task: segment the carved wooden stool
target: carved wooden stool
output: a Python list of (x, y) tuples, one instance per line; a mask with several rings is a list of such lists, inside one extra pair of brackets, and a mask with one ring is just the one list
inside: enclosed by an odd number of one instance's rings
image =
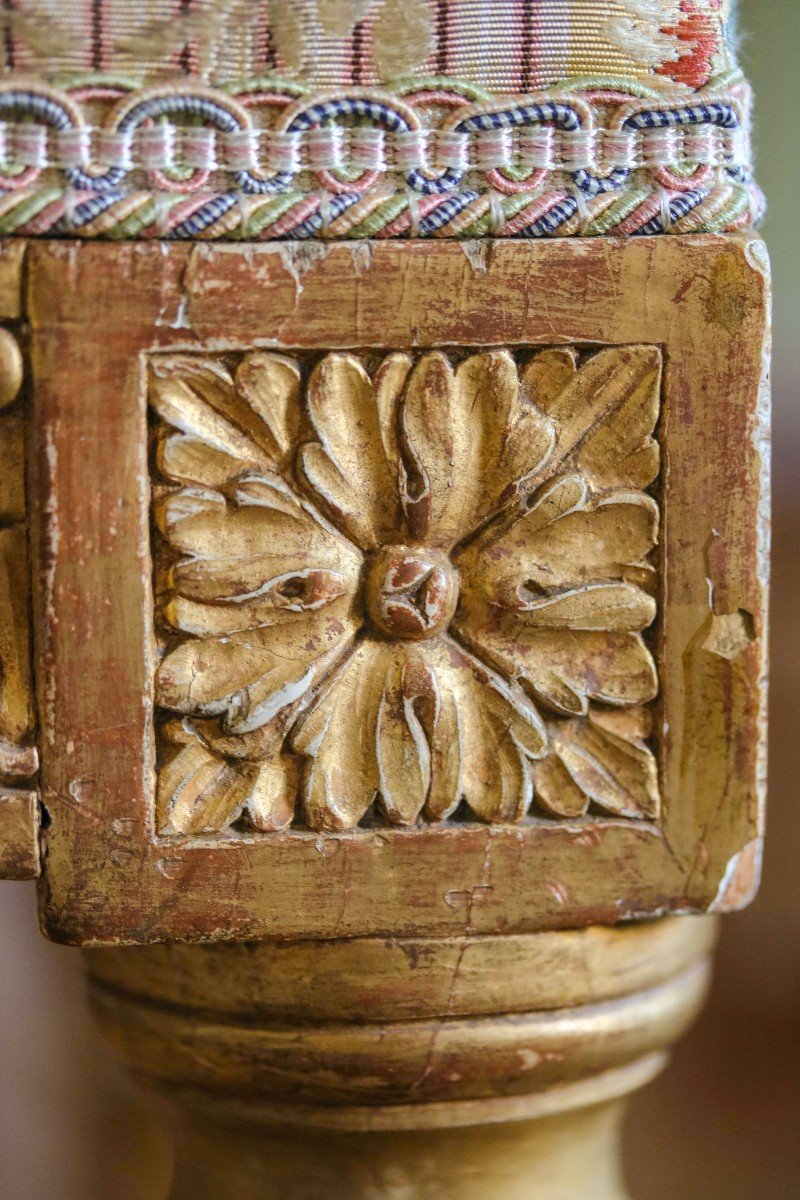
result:
[[(703, 1000), (715, 918), (748, 902), (758, 882), (764, 773), (768, 286), (764, 246), (747, 228), (761, 205), (747, 168), (747, 89), (733, 70), (717, 5), (575, 4), (560, 40), (535, 30), (535, 6), (521, 4), (522, 26), (507, 29), (484, 3), (274, 4), (257, 12), (210, 2), (172, 22), (155, 0), (146, 24), (112, 0), (117, 55), (147, 54), (136, 88), (95, 75), (61, 86), (63, 48), (38, 82), (16, 74), (0, 90), (15, 177), (0, 201), (0, 366), (0, 835), (4, 874), (39, 878), (43, 929), (50, 938), (85, 947), (93, 1012), (116, 1051), (145, 1084), (177, 1101), (175, 1199), (620, 1200), (616, 1134), (626, 1095), (652, 1078)], [(265, 60), (237, 92), (229, 58), (232, 35)], [(466, 53), (476, 19), (488, 21), (489, 42)], [(572, 66), (555, 68), (551, 56), (573, 40)]]

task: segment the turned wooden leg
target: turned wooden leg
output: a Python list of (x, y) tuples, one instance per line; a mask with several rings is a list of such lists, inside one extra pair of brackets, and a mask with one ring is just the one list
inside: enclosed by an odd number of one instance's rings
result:
[(411, 1200), (578, 1200), (621, 1200), (625, 1193), (619, 1173), (618, 1134), (626, 1097), (661, 1070), (668, 1047), (693, 1019), (705, 993), (715, 929), (709, 918), (680, 918), (624, 927), (469, 939), (368, 939), (345, 942), (249, 943), (209, 947), (165, 946), (86, 952), (93, 1012), (116, 1051), (144, 1083), (161, 1091), (172, 1105), (175, 1134), (174, 1200), (243, 1200), (252, 1196), (279, 1200), (407, 1198)]
[(625, 1102), (612, 1100), (541, 1118), (455, 1128), (358, 1133), (314, 1129), (305, 1131), (275, 1126), (253, 1130), (185, 1113), (177, 1120), (175, 1132), (176, 1175), (170, 1200), (328, 1200), (341, 1196), (353, 1200), (563, 1200), (625, 1200), (627, 1193), (621, 1176), (617, 1141)]

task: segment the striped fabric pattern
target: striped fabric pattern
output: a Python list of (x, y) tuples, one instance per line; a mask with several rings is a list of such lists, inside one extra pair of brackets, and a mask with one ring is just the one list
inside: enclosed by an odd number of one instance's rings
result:
[(730, 0), (0, 0), (0, 235), (209, 239), (626, 235), (735, 229), (758, 221), (764, 205), (750, 166), (750, 97), (733, 56)]
[(309, 88), (392, 84), (398, 77), (444, 75), (496, 93), (523, 93), (585, 76), (602, 76), (700, 87), (732, 65), (726, 34), (729, 16), (727, 0), (1, 0), (2, 73), (51, 80), (82, 73), (121, 73), (141, 84), (171, 76), (193, 76), (220, 87), (276, 73), (282, 78), (296, 78)]

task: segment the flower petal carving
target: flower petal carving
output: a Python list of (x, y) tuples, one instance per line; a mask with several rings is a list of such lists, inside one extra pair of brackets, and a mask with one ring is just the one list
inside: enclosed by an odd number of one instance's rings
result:
[[(306, 772), (305, 792), (306, 816), (313, 827), (343, 829), (356, 825), (379, 795), (384, 812), (392, 823), (407, 825), (416, 820), (429, 794), (438, 746), (432, 755), (430, 720), (435, 683), (420, 651), (367, 639), (361, 643), (310, 713), (301, 719), (291, 741), (295, 749), (309, 760)], [(352, 747), (347, 762), (342, 759), (342, 744)]]
[(240, 471), (249, 465), (268, 468), (273, 465), (272, 446), (267, 429), (236, 389), (233, 380), (224, 365), (205, 359), (197, 361), (190, 356), (174, 356), (157, 362), (152, 372), (150, 393), (152, 405), (167, 424), (236, 460)]
[(587, 714), (589, 700), (621, 705), (642, 704), (654, 699), (658, 689), (656, 670), (650, 653), (639, 634), (568, 628), (531, 627), (524, 619), (506, 615), (455, 628), (465, 642), (480, 648), (482, 655), (504, 674), (519, 681), (528, 694), (558, 712), (571, 715)]
[(372, 804), (378, 790), (379, 780), (375, 742), (387, 665), (382, 644), (367, 638), (360, 643), (333, 677), (305, 718), (298, 725), (291, 738), (292, 749), (309, 759), (305, 772), (303, 800), (306, 819), (312, 828), (334, 830), (356, 826)]
[(299, 459), (300, 473), (337, 526), (362, 548), (374, 548), (390, 541), (397, 526), (399, 506), (396, 466), (390, 459), (383, 421), (391, 423), (396, 402), (396, 372), (386, 371), (383, 378), (386, 395), (379, 401), (372, 382), (363, 366), (351, 355), (330, 353), (314, 368), (308, 386), (307, 399), (310, 417), (320, 441), (302, 446)]
[(249, 468), (255, 470), (285, 469), (300, 436), (309, 428), (300, 399), (300, 372), (296, 363), (282, 355), (259, 352), (246, 356), (237, 368), (235, 380), (223, 365), (212, 360), (176, 355), (157, 360), (151, 372), (150, 402), (171, 431), (162, 431), (157, 451), (158, 468), (168, 479), (220, 488)]
[(270, 435), (268, 440), (262, 433), (262, 440), (267, 443), (271, 456), (279, 467), (284, 467), (290, 462), (297, 444), (307, 427), (300, 399), (301, 378), (298, 363), (281, 355), (261, 352), (256, 352), (245, 357), (236, 369), (235, 380), (237, 392), (261, 421)]
[(553, 428), (545, 416), (522, 397), (517, 369), (512, 356), (504, 350), (470, 356), (454, 370), (443, 353), (435, 352), (424, 355), (411, 373), (403, 400), (401, 420), (405, 453), (403, 494), (404, 506), (411, 534), (435, 546), (449, 547), (479, 527), (485, 518), (512, 496), (518, 493), (549, 455), (553, 442)]
[(181, 555), (170, 571), (170, 583), (180, 593), (196, 600), (254, 601), (262, 597), (275, 577), (316, 568), (338, 573), (344, 581), (343, 590), (354, 592), (362, 559), (354, 547), (319, 519), (313, 510), (295, 498), (276, 476), (247, 476), (241, 478), (227, 496), (211, 489), (187, 488), (163, 496), (154, 506), (157, 524), (175, 552)]
[(525, 588), (535, 592), (556, 588), (564, 588), (598, 580), (621, 580), (631, 577), (630, 569), (643, 565), (658, 540), (658, 508), (647, 494), (614, 492), (592, 499), (581, 475), (568, 475), (540, 491), (531, 504), (507, 527), (491, 528), (456, 558), (462, 571), (468, 571), (483, 595), (501, 607), (517, 608), (515, 596)]
[(652, 818), (658, 815), (659, 799), (656, 759), (642, 737), (642, 726), (626, 712), (621, 719), (609, 719), (608, 715), (593, 710), (588, 720), (563, 722), (553, 726), (551, 733), (551, 754), (533, 767), (537, 801), (556, 816), (571, 817), (583, 815), (591, 803), (609, 814), (622, 817)]
[(578, 466), (589, 484), (597, 488), (629, 487), (642, 488), (652, 483), (658, 472), (658, 447), (652, 436), (658, 415), (661, 377), (661, 355), (656, 347), (632, 345), (601, 350), (570, 374), (565, 359), (563, 379), (558, 376), (553, 361), (549, 359), (547, 377), (534, 358), (522, 376), (531, 393), (548, 395), (546, 412), (557, 424), (557, 437), (553, 457), (547, 464), (550, 475), (555, 475), (570, 460)]
[[(313, 512), (296, 499), (276, 476), (244, 475), (229, 498), (210, 489), (188, 488), (165, 495), (155, 508), (160, 529), (182, 557), (170, 572), (172, 589), (163, 608), (165, 618), (175, 629), (193, 634), (198, 640), (184, 642), (165, 656), (156, 675), (159, 702), (178, 711), (220, 716), (227, 732), (249, 732), (295, 710), (315, 678), (358, 627), (352, 610), (361, 558), (352, 546), (319, 521)], [(272, 635), (275, 628), (280, 627), (280, 643)]]
[(513, 821), (524, 815), (533, 794), (528, 763), (546, 752), (547, 736), (543, 721), (520, 689), (508, 684), (448, 638), (419, 648), (386, 645), (368, 638), (354, 651), (315, 706), (299, 720), (292, 738), (293, 748), (310, 760), (306, 773), (305, 799), (307, 820), (314, 828), (345, 829), (358, 823), (378, 796), (390, 822), (411, 825), (425, 805), (429, 818), (442, 820), (464, 799), (476, 815), (487, 820)]
[(156, 803), (159, 826), (164, 832), (195, 834), (227, 828), (245, 811), (254, 828), (264, 831), (273, 831), (287, 827), (293, 819), (297, 786), (297, 765), (289, 756), (278, 754), (260, 762), (231, 762), (217, 754), (183, 722), (171, 721), (162, 734), (172, 750), (159, 771)]
[(627, 819), (654, 819), (659, 808), (656, 761), (642, 715), (659, 690), (656, 667), (644, 635), (657, 615), (654, 557), (660, 510), (647, 489), (656, 477), (661, 353), (649, 346), (624, 346), (584, 354), (566, 346), (527, 354), (500, 349), (473, 353), (326, 354), (313, 364), (267, 351), (217, 359), (175, 354), (156, 360), (151, 379), (151, 404), (156, 415), (154, 513), (159, 537), (155, 578), (162, 654), (155, 678), (160, 708), (182, 715), (162, 724), (157, 804), (159, 827), (170, 833), (197, 834), (243, 822), (266, 832), (298, 822), (319, 830), (350, 830), (365, 820), (403, 826), (446, 819), (459, 810), (487, 822), (519, 822), (531, 808), (561, 819), (603, 813)]
[(521, 689), (505, 681), (449, 638), (431, 650), (429, 659), (436, 683), (436, 700), (430, 736), (435, 765), (427, 814), (437, 820), (453, 811), (462, 796), (474, 814), (487, 821), (516, 821), (526, 814), (532, 795), (529, 763), (545, 754), (548, 736), (540, 716)]
[(552, 629), (566, 628), (576, 630), (639, 631), (651, 624), (656, 612), (655, 600), (637, 587), (627, 583), (596, 583), (566, 591), (542, 595), (516, 593), (516, 610), (525, 616), (526, 623)]
[(531, 402), (543, 412), (547, 414), (578, 370), (576, 352), (570, 347), (559, 347), (540, 351), (533, 355), (521, 373), (521, 383)]
[(417, 818), (425, 803), (431, 782), (431, 755), (418, 710), (425, 700), (429, 682), (428, 675), (415, 652), (396, 646), (388, 661), (385, 681), (378, 711), (376, 738), (376, 752), (380, 797), (389, 820), (397, 824), (410, 824)]
[(156, 676), (158, 702), (175, 711), (222, 718), (224, 731), (245, 733), (295, 712), (316, 680), (323, 678), (326, 670), (352, 638), (357, 627), (353, 620), (335, 608), (324, 624), (314, 618), (292, 623), (282, 628), (278, 646), (269, 626), (222, 636), (211, 636), (182, 642), (163, 659)]

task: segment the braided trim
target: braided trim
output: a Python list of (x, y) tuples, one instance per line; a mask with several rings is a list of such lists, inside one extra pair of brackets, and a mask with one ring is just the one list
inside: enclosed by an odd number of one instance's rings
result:
[(761, 218), (764, 200), (752, 180), (749, 137), (749, 92), (738, 79), (688, 95), (633, 95), (598, 81), (572, 89), (520, 97), (488, 97), (448, 81), (417, 82), (403, 94), (356, 88), (335, 94), (298, 95), (298, 88), (248, 86), (234, 95), (190, 82), (135, 90), (116, 84), (97, 84), (70, 89), (17, 81), (0, 83), (0, 234), (66, 234), (86, 237), (235, 238), (558, 236), (713, 231)]

